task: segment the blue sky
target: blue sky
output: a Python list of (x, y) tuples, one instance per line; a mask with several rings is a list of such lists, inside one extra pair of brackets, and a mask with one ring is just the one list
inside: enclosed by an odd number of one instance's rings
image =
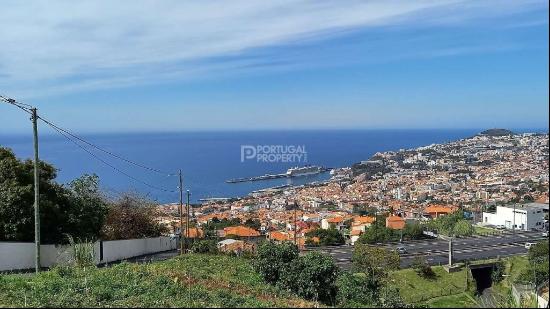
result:
[[(194, 2), (174, 1), (57, 1), (3, 1), (0, 33), (0, 93), (38, 107), (41, 114), (62, 126), (80, 132), (160, 131), (242, 129), (389, 128), (548, 128), (549, 104), (548, 73), (548, 1), (480, 1), (454, 0), (450, 1), (263, 1)], [(29, 131), (28, 116), (3, 103), (0, 107), (0, 133), (15, 133)]]

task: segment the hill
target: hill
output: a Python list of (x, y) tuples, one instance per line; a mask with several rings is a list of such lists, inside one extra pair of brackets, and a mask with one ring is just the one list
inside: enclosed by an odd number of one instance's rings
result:
[(315, 307), (319, 305), (300, 299), (263, 282), (262, 278), (253, 270), (248, 260), (226, 256), (196, 255), (192, 254), (166, 261), (149, 264), (131, 264), (125, 263), (105, 268), (56, 268), (36, 275), (22, 274), (0, 275), (0, 307), (167, 307)]
[(488, 129), (490, 130), (486, 130), (480, 133), (479, 134), (479, 135), (488, 136), (506, 136), (515, 135), (515, 133), (509, 130), (505, 129)]

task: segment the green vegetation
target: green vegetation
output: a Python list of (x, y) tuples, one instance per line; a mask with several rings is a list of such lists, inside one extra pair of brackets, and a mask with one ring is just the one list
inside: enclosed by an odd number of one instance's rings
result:
[(384, 279), (388, 272), (392, 270), (396, 270), (400, 268), (400, 258), (397, 252), (388, 250), (384, 248), (358, 244), (356, 244), (352, 255), (353, 267), (354, 271), (365, 273), (380, 279)]
[(370, 227), (366, 228), (365, 232), (361, 235), (357, 241), (360, 244), (372, 244), (390, 242), (396, 242), (403, 238), (403, 240), (413, 240), (422, 239), (426, 237), (423, 233), (424, 228), (421, 224), (417, 223), (407, 223), (402, 231), (390, 229), (385, 226), (385, 222), (386, 218), (383, 216), (378, 216), (376, 220)]
[(191, 250), (193, 253), (210, 254), (218, 254), (219, 252), (217, 245), (217, 241), (215, 240), (198, 240), (192, 243)]
[(285, 242), (278, 244), (271, 242), (263, 242), (259, 247), (253, 264), (255, 268), (262, 276), (266, 282), (278, 286), (282, 289), (286, 289), (304, 298), (323, 302), (327, 304), (333, 304), (336, 296), (336, 291), (335, 282), (338, 276), (338, 268), (331, 257), (317, 252), (310, 252), (300, 256), (297, 246), (290, 242)]
[(443, 235), (448, 236), (465, 237), (474, 235), (475, 230), (470, 221), (464, 219), (464, 215), (463, 211), (457, 211), (453, 213), (445, 216), (442, 216), (429, 222), (427, 227), (431, 230), (434, 230)]
[(264, 283), (260, 275), (255, 272), (247, 260), (226, 256), (204, 255), (192, 254), (166, 261), (149, 264), (130, 264), (124, 263), (107, 268), (58, 268), (35, 275), (0, 275), (0, 307), (154, 307), (315, 307), (315, 303), (305, 301), (275, 287)]
[(469, 293), (463, 292), (465, 293), (461, 293), (453, 295), (434, 298), (424, 304), (431, 308), (474, 308), (479, 306), (477, 300), (472, 297)]
[[(55, 244), (66, 243), (70, 240), (78, 242), (94, 241), (100, 238), (104, 240), (125, 239), (159, 236), (167, 231), (163, 225), (156, 223), (153, 203), (143, 198), (132, 195), (126, 195), (113, 202), (108, 201), (99, 188), (99, 179), (97, 175), (84, 175), (72, 181), (67, 185), (58, 184), (55, 180), (57, 173), (55, 167), (41, 160), (39, 164), (40, 176), (40, 231), (42, 243), (47, 244)], [(16, 241), (29, 242), (34, 240), (34, 207), (33, 162), (29, 160), (23, 161), (17, 159), (11, 150), (0, 147), (0, 241)]]
[[(97, 176), (85, 175), (66, 186), (56, 183), (57, 170), (50, 164), (40, 161), (39, 165), (40, 175), (40, 196), (41, 238), (43, 243), (61, 243), (67, 241), (67, 234), (76, 239), (97, 239), (107, 211), (106, 204), (99, 191), (98, 180)], [(0, 147), (0, 241), (34, 241), (34, 207), (33, 161), (29, 160), (23, 161), (17, 159), (11, 150)]]
[(131, 239), (136, 238), (156, 237), (160, 236), (168, 231), (166, 226), (161, 224), (156, 221), (156, 211), (153, 203), (145, 198), (136, 195), (126, 194), (110, 205), (108, 213), (101, 231), (101, 236), (103, 240)]
[(547, 239), (538, 243), (533, 246), (529, 249), (527, 260), (529, 261), (527, 266), (516, 279), (518, 282), (525, 283), (534, 283), (537, 285), (539, 285), (547, 280), (549, 276), (549, 243)]
[(467, 273), (465, 268), (457, 272), (449, 273), (442, 267), (432, 267), (435, 277), (433, 278), (425, 278), (421, 276), (413, 269), (407, 269), (391, 272), (389, 276), (389, 280), (390, 284), (398, 288), (401, 296), (407, 303), (423, 303), (432, 299), (452, 295), (461, 294), (469, 289), (466, 283)]
[[(317, 245), (326, 246), (337, 245), (341, 245), (345, 244), (345, 239), (339, 231), (334, 228), (328, 229), (316, 229), (306, 234), (306, 242), (310, 245)], [(314, 237), (319, 237), (319, 243), (317, 244), (310, 240)]]

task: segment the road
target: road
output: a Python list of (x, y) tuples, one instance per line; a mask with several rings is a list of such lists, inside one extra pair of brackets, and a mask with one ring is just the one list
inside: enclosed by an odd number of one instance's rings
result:
[[(518, 232), (516, 234), (506, 233), (496, 236), (478, 236), (466, 238), (458, 238), (453, 241), (453, 262), (458, 262), (468, 260), (477, 260), (526, 254), (528, 250), (524, 247), (526, 242), (534, 242), (544, 239), (540, 232)], [(449, 242), (441, 239), (429, 239), (431, 240), (408, 241), (398, 244), (380, 244), (378, 245), (390, 249), (394, 249), (399, 245), (405, 247), (408, 253), (401, 255), (401, 267), (405, 268), (410, 266), (416, 256), (424, 256), (430, 265), (443, 265), (448, 263), (448, 254)], [(310, 249), (324, 252), (330, 254), (341, 268), (346, 269), (351, 269), (351, 264), (352, 246), (336, 246), (332, 247), (323, 247)]]

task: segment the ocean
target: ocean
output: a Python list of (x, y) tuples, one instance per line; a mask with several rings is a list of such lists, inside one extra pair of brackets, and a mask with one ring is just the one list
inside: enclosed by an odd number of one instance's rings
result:
[[(322, 130), (300, 131), (246, 131), (108, 134), (80, 135), (86, 140), (123, 157), (153, 168), (175, 174), (181, 168), (183, 175), (184, 189), (190, 190), (192, 202), (206, 198), (243, 196), (255, 190), (287, 184), (301, 184), (309, 182), (326, 180), (330, 177), (328, 173), (297, 178), (228, 184), (227, 179), (283, 173), (293, 166), (316, 165), (334, 168), (349, 166), (357, 162), (368, 159), (377, 152), (413, 148), (434, 143), (442, 143), (472, 136), (483, 130), (477, 129), (456, 130)], [(40, 135), (40, 158), (59, 168), (57, 181), (65, 183), (85, 173), (99, 175), (102, 188), (109, 196), (132, 191), (138, 192), (161, 203), (176, 202), (179, 198), (178, 193), (157, 190), (121, 174), (90, 155), (60, 135)], [(178, 189), (178, 177), (153, 172), (131, 165), (100, 152), (94, 151), (99, 157), (133, 177), (169, 191)], [(11, 148), (19, 158), (26, 159), (33, 156), (32, 135), (0, 135), (0, 146)], [(287, 162), (283, 162), (281, 156), (262, 156), (245, 153), (244, 162), (240, 147), (265, 146), (259, 150), (273, 150), (272, 145), (277, 147), (275, 153), (288, 153), (289, 145), (292, 153), (296, 154), (295, 146), (303, 156), (286, 156)]]

